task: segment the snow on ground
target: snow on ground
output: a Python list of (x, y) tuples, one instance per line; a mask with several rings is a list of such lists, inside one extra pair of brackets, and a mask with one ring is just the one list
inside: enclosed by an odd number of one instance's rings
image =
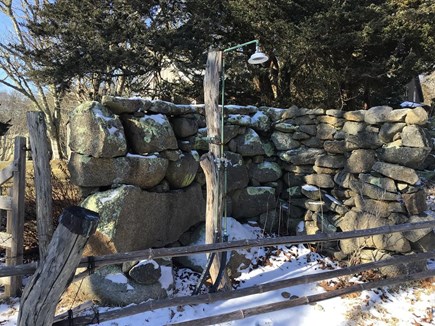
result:
[[(414, 283), (394, 287), (390, 289), (382, 288), (319, 302), (315, 304), (301, 306), (254, 316), (244, 319), (218, 324), (224, 326), (262, 326), (315, 325), (321, 322), (322, 326), (329, 325), (422, 325), (434, 325), (435, 301), (435, 283), (433, 279), (424, 283)], [(299, 285), (278, 290), (220, 302), (190, 306), (165, 308), (100, 323), (105, 326), (120, 326), (163, 325), (216, 315), (285, 300), (292, 298), (321, 293), (326, 290), (317, 283)], [(278, 246), (270, 250), (260, 248), (254, 251), (257, 263), (243, 271), (238, 280), (237, 288), (244, 288), (264, 283), (292, 278), (338, 268), (337, 264), (329, 259), (311, 251), (302, 245), (297, 246)], [(185, 268), (176, 269), (174, 295), (178, 297), (190, 295), (200, 275)], [(17, 299), (12, 299), (0, 304), (0, 325), (11, 326), (16, 324), (19, 303)], [(245, 224), (243, 228), (232, 228), (233, 232), (241, 232), (245, 237), (247, 232), (258, 235), (262, 230)], [(435, 269), (435, 261), (428, 261), (428, 268)], [(99, 307), (100, 313), (114, 308)]]

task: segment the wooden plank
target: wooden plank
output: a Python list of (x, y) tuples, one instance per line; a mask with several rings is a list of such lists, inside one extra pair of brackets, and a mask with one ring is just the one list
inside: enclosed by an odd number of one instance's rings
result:
[[(6, 249), (6, 264), (9, 266), (15, 266), (23, 263), (24, 226), (24, 212), (25, 190), (25, 171), (26, 137), (16, 137), (14, 145), (14, 162), (16, 169), (13, 173), (13, 184), (11, 189), (12, 205), (12, 210), (7, 212), (7, 226), (6, 231), (12, 235), (11, 249)], [(11, 297), (20, 295), (21, 291), (21, 276), (13, 276), (10, 280), (10, 284), (5, 287), (5, 295)]]
[[(114, 264), (118, 264), (126, 262), (171, 257), (180, 257), (195, 254), (202, 254), (206, 253), (228, 251), (240, 249), (247, 249), (255, 247), (267, 247), (279, 245), (287, 245), (316, 242), (325, 242), (362, 237), (421, 229), (431, 228), (435, 228), (435, 220), (421, 222), (402, 224), (355, 231), (342, 232), (338, 232), (334, 234), (319, 234), (304, 236), (291, 236), (262, 239), (250, 239), (221, 243), (180, 247), (148, 249), (93, 257), (94, 261), (93, 263), (96, 268)], [(14, 267), (0, 267), (0, 277), (15, 275), (23, 275), (33, 273), (36, 269), (34, 264), (27, 264)], [(88, 258), (84, 256), (77, 268), (86, 268), (88, 265)]]
[[(204, 97), (207, 132), (207, 136), (210, 141), (209, 146), (209, 153), (205, 154), (201, 159), (201, 166), (204, 171), (206, 180), (206, 230), (205, 241), (207, 245), (216, 242), (216, 237), (220, 242), (222, 238), (221, 224), (223, 211), (223, 165), (216, 161), (223, 158), (222, 147), (220, 143), (222, 130), (221, 126), (222, 114), (218, 104), (219, 96), (219, 84), (222, 67), (222, 51), (210, 51), (208, 54), (204, 79)], [(216, 255), (209, 271), (213, 282), (215, 282), (219, 273), (221, 264), (219, 255)], [(225, 272), (220, 282), (219, 288), (231, 289), (229, 278)]]
[(45, 256), (49, 242), (53, 233), (52, 204), (52, 189), (51, 180), (50, 157), (50, 147), (47, 135), (45, 120), (42, 112), (38, 111), (36, 112), (27, 112), (27, 125), (28, 125), (34, 170), (34, 181), (36, 196), (36, 205), (37, 225), (40, 260)]
[(0, 232), (0, 247), (3, 248), (11, 248), (12, 244), (12, 236), (10, 233), (4, 232)]
[(57, 305), (63, 292), (71, 281), (81, 257), (89, 236), (95, 232), (99, 218), (98, 214), (84, 208), (76, 206), (72, 206), (64, 210), (59, 220), (59, 225), (54, 234), (46, 255), (37, 269), (35, 273), (25, 288), (21, 299), (17, 325), (22, 326), (28, 325), (41, 326), (52, 325), (55, 311)]
[(11, 210), (12, 208), (12, 197), (8, 196), (0, 196), (0, 209), (7, 210)]
[(6, 182), (10, 179), (11, 179), (13, 175), (13, 172), (15, 169), (14, 161), (7, 166), (1, 170), (0, 171), (0, 185), (5, 183)]
[[(277, 290), (292, 286), (312, 283), (320, 281), (358, 273), (372, 269), (388, 266), (402, 264), (408, 264), (435, 257), (435, 251), (404, 256), (400, 256), (370, 263), (352, 266), (345, 268), (296, 277), (235, 290), (231, 292), (221, 292), (191, 296), (178, 297), (159, 300), (154, 300), (123, 308), (119, 310), (104, 312), (99, 315), (99, 321), (103, 322), (114, 319), (128, 316), (153, 310), (169, 307), (188, 305), (208, 303), (238, 298)], [(79, 317), (73, 319), (74, 325), (82, 325), (90, 323), (94, 315)], [(66, 319), (59, 316), (56, 326), (65, 325), (69, 325), (72, 321)]]
[(392, 278), (376, 281), (358, 284), (331, 291), (318, 294), (300, 297), (294, 299), (284, 300), (279, 302), (267, 304), (249, 308), (236, 310), (228, 313), (178, 323), (168, 324), (171, 325), (199, 326), (219, 324), (231, 321), (245, 319), (257, 315), (275, 311), (313, 303), (341, 296), (349, 294), (386, 286), (389, 286), (406, 282), (429, 278), (435, 275), (435, 270), (431, 270), (409, 275), (404, 275)]

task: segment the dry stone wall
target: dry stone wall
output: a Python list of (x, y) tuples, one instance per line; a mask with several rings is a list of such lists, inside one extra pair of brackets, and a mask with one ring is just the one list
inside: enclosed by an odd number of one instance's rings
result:
[[(426, 205), (426, 198), (418, 170), (434, 170), (433, 137), (427, 132), (428, 114), (421, 108), (395, 110), (387, 106), (378, 106), (365, 111), (344, 112), (337, 110), (309, 109), (293, 106), (287, 109), (278, 108), (228, 105), (225, 109), (224, 137), (228, 179), (227, 205), (229, 215), (239, 220), (255, 219), (268, 231), (280, 231), (288, 234), (347, 231), (435, 218)], [(120, 98), (105, 96), (101, 102), (85, 102), (71, 113), (69, 146), (71, 150), (69, 166), (73, 182), (82, 188), (84, 198), (83, 206), (100, 212), (99, 243), (95, 244), (94, 252), (133, 250), (166, 245), (178, 241), (182, 234), (197, 223), (204, 220), (205, 210), (204, 192), (205, 180), (199, 164), (200, 156), (209, 150), (203, 105), (181, 105), (160, 101), (151, 101), (138, 98)], [(414, 249), (427, 250), (435, 243), (434, 231), (429, 229), (396, 234), (374, 236), (366, 239), (340, 241), (338, 254), (341, 258), (358, 252), (373, 257), (391, 252), (407, 253)]]

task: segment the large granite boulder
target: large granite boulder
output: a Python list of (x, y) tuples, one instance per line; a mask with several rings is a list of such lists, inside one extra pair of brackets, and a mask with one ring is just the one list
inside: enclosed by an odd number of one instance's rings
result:
[(146, 115), (140, 118), (132, 116), (123, 116), (122, 120), (125, 127), (125, 132), (129, 145), (136, 154), (145, 154), (157, 152), (169, 149), (178, 149), (177, 140), (167, 117), (162, 114), (154, 114), (152, 115)]
[(245, 133), (236, 137), (230, 141), (230, 149), (235, 152), (240, 154), (243, 156), (254, 156), (261, 155), (265, 154), (264, 146), (258, 134), (251, 128), (247, 128)]
[(392, 107), (386, 106), (376, 106), (378, 107), (373, 107), (368, 110), (365, 114), (364, 119), (365, 122), (369, 124), (377, 124), (385, 122), (387, 122), (389, 118), (389, 114), (393, 111)]
[(259, 216), (259, 215), (268, 211), (272, 211), (276, 206), (275, 189), (271, 187), (261, 186), (263, 187), (248, 187), (242, 190), (237, 190), (232, 197), (232, 207), (233, 217), (238, 218), (246, 218)]
[(127, 151), (127, 145), (123, 126), (119, 118), (110, 112), (106, 107), (95, 101), (89, 101), (82, 104), (72, 111), (70, 118), (70, 132), (69, 145), (71, 150), (78, 153), (89, 156), (105, 158), (115, 157), (125, 155)]
[(166, 172), (166, 179), (171, 187), (171, 188), (175, 189), (184, 188), (190, 185), (194, 180), (196, 176), (199, 166), (199, 154), (195, 151), (189, 152), (191, 153), (184, 152), (178, 160), (169, 162), (168, 168)]
[(71, 182), (76, 185), (82, 187), (96, 187), (109, 186), (113, 184), (129, 184), (144, 188), (152, 188), (161, 182), (165, 175), (168, 165), (168, 160), (154, 155), (147, 156), (135, 155), (130, 154), (124, 157), (110, 158), (96, 158), (78, 154), (73, 152), (68, 163), (68, 167), (71, 177)]
[(163, 246), (175, 242), (189, 228), (204, 219), (205, 209), (205, 201), (199, 184), (194, 184), (185, 189), (164, 193), (156, 193), (144, 191), (137, 187), (129, 185), (125, 185), (111, 190), (94, 194), (86, 198), (82, 205), (87, 208), (99, 213), (100, 221), (97, 231), (104, 235), (118, 252), (134, 251), (156, 246)]

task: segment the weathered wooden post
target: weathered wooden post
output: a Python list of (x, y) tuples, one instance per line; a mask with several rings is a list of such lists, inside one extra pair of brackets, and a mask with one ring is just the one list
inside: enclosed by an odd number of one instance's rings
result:
[(99, 219), (98, 214), (94, 212), (78, 206), (71, 206), (63, 211), (59, 219), (59, 224), (49, 245), (47, 253), (43, 260), (41, 260), (38, 268), (30, 281), (23, 291), (17, 325), (22, 326), (41, 326), (52, 325), (53, 320), (56, 307), (61, 296), (67, 286), (71, 281), (82, 255), (84, 247), (89, 237), (95, 232)]
[[(19, 265), (23, 263), (24, 226), (24, 214), (25, 192), (25, 179), (26, 161), (25, 157), (26, 147), (26, 137), (16, 137), (14, 145), (14, 156), (12, 178), (12, 186), (10, 194), (11, 199), (11, 208), (7, 213), (7, 221), (6, 232), (11, 234), (11, 243), (10, 247), (6, 249), (6, 264), (9, 266)], [(21, 290), (21, 276), (13, 276), (5, 287), (5, 293), (8, 297), (20, 295)]]
[(36, 196), (37, 225), (40, 261), (44, 258), (53, 232), (52, 209), (52, 193), (51, 180), (50, 157), (50, 148), (46, 131), (46, 126), (44, 117), (44, 113), (35, 111), (33, 112), (27, 112), (27, 123), (29, 131), (34, 170), (34, 181)]
[[(206, 119), (207, 131), (207, 136), (210, 142), (209, 147), (209, 152), (203, 155), (201, 159), (200, 164), (204, 172), (206, 180), (206, 193), (207, 197), (206, 202), (206, 244), (210, 244), (215, 242), (215, 237), (221, 239), (221, 219), (223, 211), (223, 167), (219, 168), (219, 164), (224, 164), (217, 161), (222, 157), (221, 148), (221, 125), (222, 113), (218, 105), (219, 93), (219, 83), (222, 66), (222, 51), (210, 51), (208, 55), (204, 80), (204, 98)], [(210, 269), (210, 276), (215, 283), (221, 265), (219, 256), (217, 254)], [(229, 283), (226, 272), (221, 280), (220, 287), (226, 287)]]

